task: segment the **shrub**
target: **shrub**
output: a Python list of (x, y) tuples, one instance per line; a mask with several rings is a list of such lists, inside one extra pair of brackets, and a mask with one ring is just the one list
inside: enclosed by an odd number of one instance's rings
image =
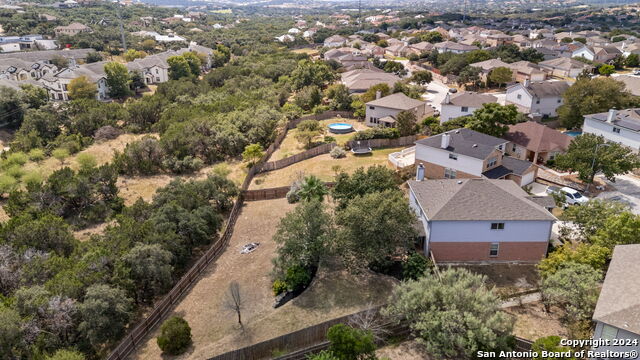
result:
[(9, 193), (15, 189), (17, 184), (17, 180), (13, 177), (9, 175), (3, 174), (1, 175), (0, 176), (0, 196), (5, 193)]
[(14, 152), (9, 155), (5, 161), (3, 165), (9, 166), (16, 165), (23, 165), (29, 160), (28, 155), (23, 152)]
[(330, 152), (330, 156), (335, 159), (337, 159), (346, 157), (346, 152), (343, 148), (339, 147), (334, 147)]
[(161, 334), (158, 336), (157, 341), (158, 345), (163, 352), (172, 355), (178, 355), (184, 352), (188, 348), (191, 343), (191, 330), (187, 322), (181, 317), (174, 316), (164, 322), (161, 327)]
[(45, 151), (39, 148), (35, 148), (30, 150), (28, 156), (31, 161), (33, 161), (37, 162), (42, 161), (45, 157)]
[(326, 143), (335, 143), (336, 141), (336, 139), (334, 137), (330, 136), (324, 136), (323, 142), (324, 141)]
[(305, 120), (303, 121), (302, 121), (296, 126), (297, 130), (301, 132), (306, 131), (319, 131), (322, 129), (320, 124), (318, 121), (314, 120)]
[(161, 147), (159, 141), (153, 137), (147, 136), (137, 141), (127, 144), (123, 152), (115, 152), (113, 162), (120, 173), (130, 175), (150, 175), (160, 173), (163, 167), (164, 152)]
[(403, 275), (404, 279), (410, 279), (415, 280), (424, 276), (426, 272), (429, 268), (430, 264), (429, 260), (422, 255), (414, 251), (407, 259), (403, 266)]
[(316, 105), (312, 110), (313, 113), (316, 114), (321, 114), (325, 112), (330, 110), (330, 107), (326, 105)]
[(387, 138), (390, 139), (399, 138), (400, 136), (398, 129), (392, 128), (372, 128), (366, 130), (357, 132), (352, 138), (352, 140), (362, 140), (379, 139), (383, 139)]
[(119, 129), (108, 125), (109, 126), (104, 126), (100, 128), (96, 131), (94, 135), (94, 139), (100, 141), (105, 140), (109, 140), (117, 138), (118, 136), (122, 134), (122, 130)]
[(174, 173), (179, 174), (191, 173), (200, 170), (204, 166), (204, 162), (200, 159), (196, 157), (190, 156), (185, 156), (182, 160), (172, 157), (165, 159), (162, 163), (163, 167), (169, 170)]
[(287, 291), (287, 283), (283, 281), (278, 279), (273, 282), (272, 289), (275, 296), (279, 295), (284, 292)]
[(92, 155), (88, 153), (82, 153), (77, 155), (76, 160), (80, 166), (81, 169), (87, 170), (93, 168), (97, 166), (97, 162), (96, 158)]
[(289, 291), (297, 291), (302, 289), (308, 285), (312, 279), (312, 275), (310, 269), (304, 267), (299, 265), (295, 265), (287, 269), (285, 277), (285, 282)]
[(39, 172), (35, 171), (31, 171), (24, 174), (21, 179), (22, 182), (28, 185), (32, 185), (41, 184), (43, 181), (43, 177)]
[(5, 170), (6, 174), (17, 179), (21, 178), (24, 175), (25, 171), (22, 167), (22, 166), (16, 164), (9, 167)]
[(299, 194), (302, 180), (300, 179), (293, 182), (290, 189), (287, 193), (286, 196), (288, 203), (293, 204), (291, 203), (296, 203), (301, 200), (300, 199), (300, 195)]

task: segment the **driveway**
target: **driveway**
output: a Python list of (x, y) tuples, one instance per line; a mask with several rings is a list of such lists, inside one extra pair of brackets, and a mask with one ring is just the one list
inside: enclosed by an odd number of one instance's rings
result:
[(434, 79), (433, 81), (426, 86), (427, 92), (423, 94), (423, 98), (438, 111), (441, 112), (441, 104), (445, 97), (449, 89), (448, 86)]
[(634, 214), (640, 214), (640, 179), (631, 175), (622, 175), (616, 177), (615, 184), (606, 180), (607, 184), (616, 188), (616, 191), (609, 191), (600, 193), (596, 198), (603, 199), (607, 199), (621, 202), (627, 204), (631, 209)]

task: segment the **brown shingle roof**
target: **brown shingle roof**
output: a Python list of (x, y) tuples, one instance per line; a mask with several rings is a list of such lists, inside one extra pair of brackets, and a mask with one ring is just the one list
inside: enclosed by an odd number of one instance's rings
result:
[(553, 221), (557, 219), (546, 210), (526, 197), (529, 195), (512, 180), (473, 179), (444, 179), (440, 180), (408, 181), (409, 186), (415, 195), (419, 204), (429, 220), (456, 221), (491, 221), (508, 220)]
[(640, 273), (640, 245), (635, 244), (631, 245), (617, 245), (614, 249), (612, 257), (599, 297), (593, 316), (593, 319), (636, 334), (640, 334), (640, 283), (637, 278), (637, 274)]
[(572, 137), (533, 121), (528, 121), (509, 126), (509, 131), (505, 134), (504, 138), (508, 140), (524, 147), (528, 150), (536, 152), (561, 151), (565, 151), (572, 140)]

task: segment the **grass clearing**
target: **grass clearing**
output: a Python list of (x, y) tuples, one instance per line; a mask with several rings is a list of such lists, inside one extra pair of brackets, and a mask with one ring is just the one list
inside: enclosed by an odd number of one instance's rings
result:
[[(295, 128), (288, 131), (287, 135), (277, 150), (273, 153), (269, 159), (269, 161), (275, 161), (301, 153), (305, 151), (303, 144), (299, 143), (295, 138), (298, 131)], [(367, 129), (367, 126), (362, 122), (355, 119), (341, 118), (338, 117), (320, 121), (319, 122), (324, 130), (323, 134), (317, 137), (317, 141), (322, 141), (325, 136), (330, 136), (336, 139), (336, 142), (340, 145), (342, 145), (352, 137), (354, 133), (344, 134), (333, 134), (329, 132), (327, 127), (329, 124), (338, 122), (350, 124), (358, 131)]]
[(388, 155), (393, 152), (403, 149), (405, 147), (392, 148), (374, 149), (372, 153), (367, 155), (355, 155), (351, 152), (347, 152), (347, 157), (340, 159), (334, 159), (328, 154), (323, 154), (278, 170), (263, 173), (256, 175), (249, 189), (260, 189), (291, 185), (291, 184), (300, 174), (315, 175), (324, 181), (333, 181), (335, 176), (334, 167), (339, 166), (339, 170), (343, 170), (350, 173), (361, 167), (369, 167), (373, 165), (385, 165), (391, 167), (388, 161)]
[(562, 311), (556, 307), (552, 307), (550, 312), (546, 313), (543, 306), (540, 302), (524, 304), (523, 306), (512, 307), (504, 310), (509, 314), (515, 317), (514, 335), (529, 340), (534, 341), (541, 337), (556, 335), (565, 338), (569, 335), (567, 330), (563, 325), (560, 320), (563, 315)]
[(486, 276), (488, 281), (488, 286), (494, 286), (498, 288), (512, 288), (518, 291), (530, 290), (538, 286), (539, 277), (536, 265), (524, 264), (492, 264), (488, 265), (466, 265), (454, 266), (465, 268), (475, 273), (481, 274)]
[[(379, 304), (384, 301), (397, 281), (389, 277), (366, 273), (358, 276), (342, 271), (327, 271), (321, 268), (308, 290), (297, 298), (277, 309), (273, 309), (274, 298), (271, 289), (272, 280), (269, 274), (272, 268), (271, 259), (275, 256), (276, 245), (271, 239), (281, 218), (295, 207), (284, 199), (245, 203), (229, 245), (220, 258), (209, 266), (200, 279), (174, 309), (172, 314), (182, 316), (188, 321), (192, 331), (193, 344), (185, 354), (175, 357), (162, 356), (156, 342), (157, 331), (141, 345), (133, 359), (205, 359), (241, 347), (262, 341), (324, 321), (364, 309), (370, 304)], [(237, 324), (235, 314), (225, 309), (223, 303), (231, 280), (240, 283), (241, 294), (246, 304), (242, 317), (245, 328), (243, 332)], [(259, 242), (260, 246), (250, 254), (240, 254), (241, 247), (250, 242)]]
[(393, 360), (432, 360), (433, 358), (426, 353), (424, 346), (423, 346), (415, 340), (407, 340), (397, 344), (387, 345), (377, 350), (376, 353), (377, 357), (381, 359), (386, 358)]

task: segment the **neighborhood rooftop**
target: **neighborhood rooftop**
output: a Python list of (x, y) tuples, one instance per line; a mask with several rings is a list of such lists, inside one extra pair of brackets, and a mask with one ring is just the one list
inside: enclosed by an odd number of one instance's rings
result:
[[(634, 108), (636, 109), (615, 110), (611, 110), (615, 113), (611, 123), (617, 126), (623, 127), (635, 131), (640, 131), (640, 108)], [(605, 113), (600, 113), (585, 115), (586, 117), (603, 122), (607, 122), (610, 112), (603, 112)]]
[(400, 92), (394, 94), (377, 99), (367, 103), (367, 105), (372, 106), (377, 106), (394, 109), (404, 110), (408, 110), (424, 104), (424, 102), (419, 100), (413, 99), (407, 96), (404, 93)]
[(462, 106), (473, 107), (477, 108), (482, 107), (483, 104), (497, 102), (497, 98), (495, 96), (486, 94), (480, 94), (473, 92), (463, 92), (456, 95), (451, 96), (447, 94), (447, 95), (441, 104), (449, 104), (457, 106)]
[(484, 159), (497, 149), (496, 147), (507, 142), (507, 140), (501, 139), (465, 128), (461, 128), (417, 141), (416, 143), (436, 148), (440, 148), (442, 143), (442, 136), (447, 133), (450, 137), (449, 145), (446, 150), (459, 154), (480, 159)]
[(618, 245), (614, 249), (611, 261), (599, 297), (593, 316), (593, 319), (633, 333), (640, 334), (640, 283), (635, 275), (640, 273), (640, 245), (634, 244), (632, 245)]
[(569, 84), (564, 81), (545, 81), (543, 82), (532, 82), (528, 84), (529, 85), (524, 87), (533, 95), (539, 98), (554, 97), (562, 96), (563, 93), (569, 88)]
[(514, 182), (510, 180), (476, 179), (443, 179), (439, 180), (409, 181), (408, 183), (429, 220), (451, 221), (472, 220), (494, 221), (509, 220), (529, 220), (552, 221), (556, 218), (542, 207), (528, 198), (528, 194)]
[(558, 149), (566, 149), (572, 140), (570, 136), (539, 123), (532, 121), (528, 121), (509, 126), (509, 129), (504, 138), (512, 142), (525, 147), (530, 151), (539, 152), (546, 152)]

